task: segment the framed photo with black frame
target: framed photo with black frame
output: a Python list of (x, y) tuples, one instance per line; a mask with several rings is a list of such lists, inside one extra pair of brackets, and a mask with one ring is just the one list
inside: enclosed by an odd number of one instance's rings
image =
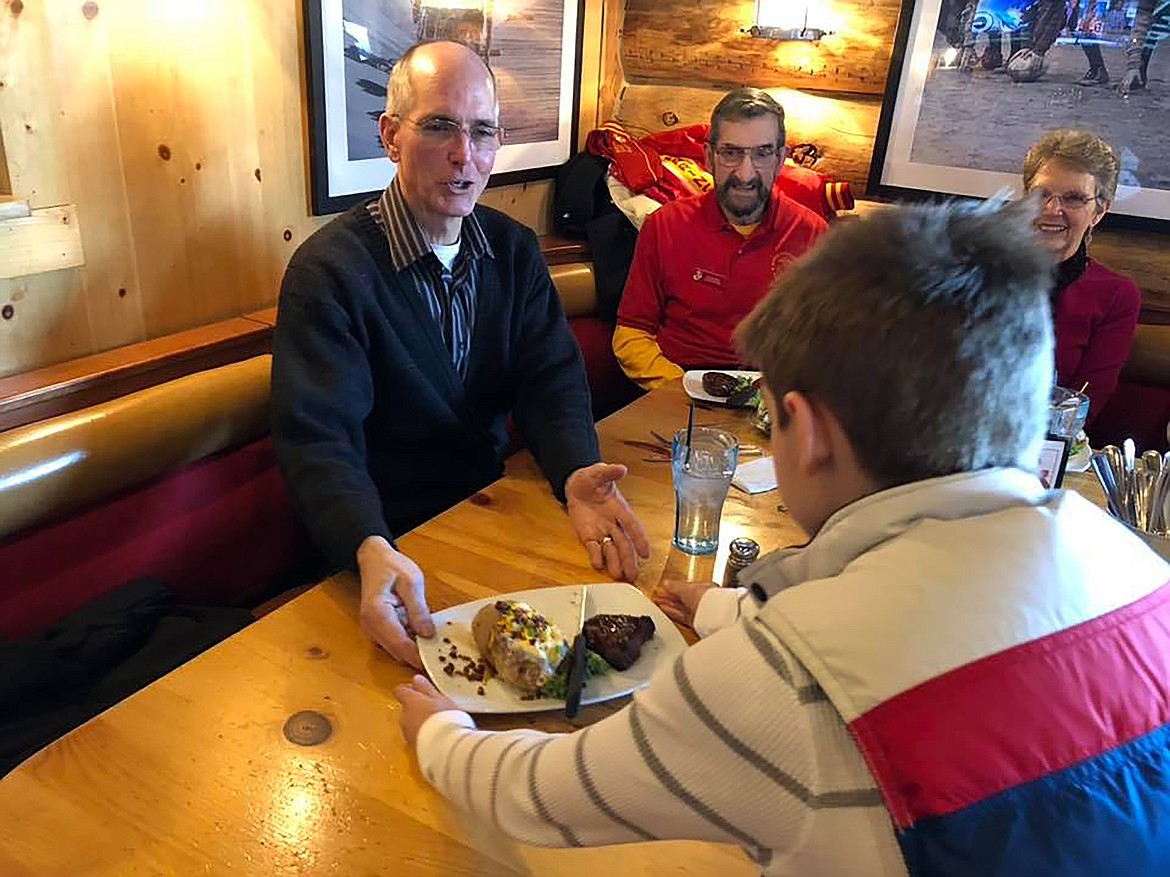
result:
[(1040, 462), (1038, 470), (1040, 479), (1046, 488), (1055, 489), (1061, 487), (1069, 459), (1072, 442), (1068, 439), (1054, 434), (1048, 434), (1042, 446)]
[(921, 198), (941, 194), (984, 198), (1007, 189), (1022, 191), (1021, 170), (1027, 148), (1046, 132), (1058, 128), (1085, 128), (1108, 140), (1118, 151), (1122, 164), (1119, 191), (1105, 222), (1115, 226), (1170, 231), (1170, 46), (1159, 47), (1170, 33), (1170, 0), (1023, 0), (903, 0), (867, 188), (871, 196)]
[(548, 177), (575, 151), (579, 103), (581, 40), (584, 0), (305, 0), (311, 194), (313, 214), (335, 213), (374, 196), (392, 180), (396, 167), (386, 156), (379, 139), (378, 118), (384, 109), (386, 80), (394, 64), (408, 47), (423, 40), (450, 39), (465, 43), (484, 58), (496, 77), (504, 138), (489, 185), (510, 184)]

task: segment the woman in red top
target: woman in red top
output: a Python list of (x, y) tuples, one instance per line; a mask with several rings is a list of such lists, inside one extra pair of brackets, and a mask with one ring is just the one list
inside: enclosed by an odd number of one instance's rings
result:
[(1140, 308), (1141, 294), (1133, 280), (1108, 269), (1087, 255), (1093, 229), (1105, 215), (1116, 193), (1120, 162), (1111, 144), (1092, 134), (1074, 129), (1049, 132), (1030, 148), (1024, 160), (1023, 177), (1026, 191), (1039, 194), (1043, 206), (1035, 225), (1039, 240), (1059, 261), (1052, 299), (1056, 341), (1056, 366), (1059, 385), (1077, 390), (1086, 384), (1090, 399), (1089, 424), (1103, 410), (1115, 387), (1131, 348)]

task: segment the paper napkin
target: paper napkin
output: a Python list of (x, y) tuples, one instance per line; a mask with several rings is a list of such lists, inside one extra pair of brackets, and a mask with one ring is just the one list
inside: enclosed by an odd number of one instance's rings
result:
[(775, 489), (778, 485), (771, 457), (765, 456), (737, 466), (732, 482), (734, 486), (750, 494), (760, 493)]

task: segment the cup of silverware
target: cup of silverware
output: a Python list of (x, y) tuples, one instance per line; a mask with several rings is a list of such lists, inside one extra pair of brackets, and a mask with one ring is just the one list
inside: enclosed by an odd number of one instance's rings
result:
[(1148, 450), (1139, 455), (1133, 439), (1126, 439), (1120, 448), (1111, 444), (1092, 454), (1092, 467), (1105, 495), (1109, 512), (1147, 542), (1160, 556), (1170, 560), (1170, 451), (1164, 455), (1154, 450)]

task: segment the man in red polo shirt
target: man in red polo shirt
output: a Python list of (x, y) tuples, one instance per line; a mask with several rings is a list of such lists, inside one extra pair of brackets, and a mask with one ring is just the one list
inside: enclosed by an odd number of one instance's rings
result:
[(612, 347), (628, 377), (648, 389), (680, 376), (686, 368), (736, 365), (739, 361), (731, 332), (770, 288), (776, 274), (805, 251), (826, 228), (825, 220), (772, 187), (785, 158), (784, 109), (763, 89), (745, 88), (728, 93), (712, 112), (710, 140), (704, 149), (714, 177), (715, 189), (703, 195), (666, 204), (648, 218), (641, 230), (620, 307)]

